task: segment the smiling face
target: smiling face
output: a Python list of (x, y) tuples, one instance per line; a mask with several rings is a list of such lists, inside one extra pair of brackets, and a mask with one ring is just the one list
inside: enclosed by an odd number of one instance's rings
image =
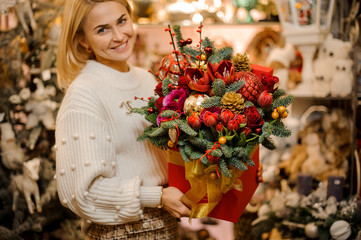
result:
[(125, 6), (117, 2), (111, 1), (97, 3), (94, 8), (89, 13), (85, 20), (83, 29), (84, 35), (80, 40), (80, 44), (89, 51), (93, 52), (97, 61), (117, 70), (124, 72), (128, 71), (127, 60), (132, 54), (136, 36), (133, 27), (131, 18)]

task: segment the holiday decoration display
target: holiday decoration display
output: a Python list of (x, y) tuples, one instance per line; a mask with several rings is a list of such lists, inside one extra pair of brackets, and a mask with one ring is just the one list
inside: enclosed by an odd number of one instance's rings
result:
[[(259, 218), (253, 222), (253, 234), (259, 239), (272, 239), (260, 237), (270, 233), (275, 227), (281, 233), (282, 239), (289, 239), (304, 238), (324, 240), (335, 239), (341, 240), (352, 239), (358, 239), (357, 237), (361, 232), (361, 227), (358, 220), (357, 206), (358, 196), (350, 196), (347, 200), (343, 200), (339, 202), (332, 196), (327, 198), (327, 191), (326, 186), (322, 185), (307, 196), (303, 195), (299, 195), (288, 188), (288, 190), (282, 189), (282, 191), (277, 190), (268, 203), (266, 202), (259, 208), (258, 213)], [(286, 203), (295, 194), (299, 196), (297, 201), (294, 205)], [(265, 213), (264, 209), (267, 209)]]
[(56, 182), (54, 178), (55, 172), (55, 159), (52, 147), (54, 143), (54, 122), (57, 109), (63, 95), (56, 87), (56, 51), (58, 43), (61, 24), (61, 1), (3, 0), (0, 4), (0, 67), (0, 191), (0, 239), (85, 239), (80, 229), (80, 222), (77, 216), (62, 206), (57, 197)]
[(317, 57), (313, 62), (313, 68), (315, 76), (312, 88), (314, 96), (318, 97), (335, 96), (339, 96), (344, 97), (351, 94), (353, 79), (352, 69), (353, 62), (350, 58), (350, 52), (352, 48), (352, 44), (333, 37), (330, 33), (321, 45), (319, 49), (319, 53)]
[(312, 63), (313, 58), (317, 48), (325, 39), (330, 30), (333, 11), (335, 1), (317, 0), (313, 1), (303, 0), (287, 1), (289, 0), (277, 0), (276, 3), (280, 21), (283, 28), (283, 33), (287, 42), (297, 46), (302, 55), (302, 82), (291, 92), (296, 95), (307, 96), (312, 96), (312, 85), (314, 78), (314, 73)]
[[(288, 114), (286, 107), (291, 104), (294, 96), (287, 96), (284, 90), (277, 88), (278, 78), (273, 76), (272, 68), (251, 64), (246, 54), (238, 54), (233, 57), (233, 49), (229, 47), (217, 49), (209, 38), (202, 38), (202, 23), (197, 30), (201, 38), (195, 47), (190, 45), (195, 41), (183, 37), (179, 26), (169, 27), (164, 30), (170, 35), (174, 51), (163, 60), (159, 72), (154, 74), (159, 81), (155, 90), (156, 96), (150, 97), (143, 108), (134, 108), (133, 112), (143, 114), (150, 123), (138, 140), (144, 140), (149, 139), (152, 144), (169, 152), (169, 183), (177, 185), (193, 203), (191, 217), (204, 217), (208, 215), (232, 221), (237, 221), (257, 186), (255, 175), (258, 163), (258, 147), (260, 143), (268, 149), (277, 148), (270, 136), (287, 137), (291, 134), (282, 121)], [(227, 211), (227, 205), (232, 207), (232, 211)], [(185, 173), (180, 172), (182, 168)]]

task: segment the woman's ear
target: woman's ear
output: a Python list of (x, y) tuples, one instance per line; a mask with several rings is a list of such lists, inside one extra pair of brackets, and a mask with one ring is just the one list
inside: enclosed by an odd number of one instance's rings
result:
[(79, 44), (83, 47), (89, 52), (91, 51), (91, 49), (89, 45), (85, 39), (84, 37), (78, 37)]

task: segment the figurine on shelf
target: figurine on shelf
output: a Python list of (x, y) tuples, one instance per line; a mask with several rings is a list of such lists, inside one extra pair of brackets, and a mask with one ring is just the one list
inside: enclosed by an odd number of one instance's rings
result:
[(352, 91), (353, 81), (354, 79), (352, 70), (353, 62), (351, 59), (335, 59), (334, 64), (333, 74), (330, 85), (330, 91), (332, 96), (336, 96), (345, 97), (350, 95)]
[(7, 169), (11, 170), (17, 170), (21, 169), (23, 163), (25, 158), (23, 150), (16, 142), (15, 135), (13, 131), (12, 126), (9, 122), (3, 122), (5, 123), (0, 123), (1, 141), (1, 146), (0, 144), (2, 151), (1, 155), (2, 157), (2, 162)]
[(55, 87), (51, 86), (44, 87), (42, 80), (38, 78), (33, 80), (37, 87), (36, 91), (32, 94), (29, 101), (25, 105), (25, 110), (30, 112), (26, 126), (27, 130), (38, 126), (39, 122), (42, 122), (46, 129), (51, 130), (55, 129), (55, 123), (54, 112), (57, 107), (57, 103), (49, 98), (56, 95), (56, 91)]
[(29, 161), (28, 161), (23, 164), (23, 173), (11, 177), (12, 179), (10, 184), (9, 189), (13, 194), (13, 201), (12, 210), (15, 212), (17, 208), (17, 200), (21, 191), (23, 193), (26, 201), (29, 213), (32, 214), (34, 213), (34, 205), (32, 201), (31, 197), (34, 196), (36, 205), (36, 210), (38, 213), (42, 212), (42, 208), (40, 202), (39, 188), (36, 181), (40, 178), (38, 174), (40, 166), (40, 158), (35, 158)]
[(15, 6), (16, 11), (20, 22), (25, 31), (28, 33), (30, 32), (29, 26), (27, 24), (25, 18), (27, 17), (30, 21), (31, 30), (33, 31), (37, 29), (37, 25), (35, 20), (34, 17), (31, 5), (30, 0), (18, 0), (16, 5)]

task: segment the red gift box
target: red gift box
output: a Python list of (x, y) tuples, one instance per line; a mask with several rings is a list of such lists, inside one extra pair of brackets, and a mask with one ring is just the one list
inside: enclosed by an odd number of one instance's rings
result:
[[(222, 197), (220, 201), (208, 215), (210, 217), (225, 220), (236, 223), (239, 219), (252, 197), (258, 186), (257, 176), (257, 172), (259, 164), (259, 147), (256, 147), (253, 153), (252, 159), (256, 165), (253, 167), (248, 166), (248, 170), (243, 172), (239, 178), (242, 182), (243, 187), (242, 191), (237, 190), (233, 188), (233, 189), (222, 195)], [(169, 186), (173, 186), (176, 187), (184, 193), (185, 193), (192, 187), (187, 179), (186, 181), (185, 172), (184, 161), (178, 157), (180, 160), (176, 162), (168, 162)], [(178, 152), (172, 150), (168, 150), (168, 159), (170, 159), (170, 155), (179, 154)], [(205, 199), (203, 199), (200, 202), (208, 201)]]
[(273, 76), (273, 68), (265, 66), (263, 66), (255, 64), (251, 64), (252, 72), (253, 73), (258, 76), (261, 81), (264, 75), (268, 75)]

